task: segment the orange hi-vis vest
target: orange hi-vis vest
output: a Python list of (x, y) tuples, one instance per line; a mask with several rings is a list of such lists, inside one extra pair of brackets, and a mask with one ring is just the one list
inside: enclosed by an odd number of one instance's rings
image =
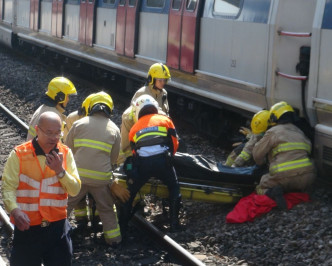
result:
[(142, 117), (134, 124), (129, 133), (129, 138), (134, 153), (135, 149), (146, 146), (150, 146), (159, 144), (163, 144), (167, 143), (170, 148), (172, 153), (175, 154), (178, 148), (179, 144), (175, 127), (171, 119), (165, 115), (155, 114), (149, 114)]
[[(42, 169), (40, 165), (31, 140), (14, 148), (19, 159), (20, 166), (19, 179), (19, 185), (16, 192), (18, 207), (29, 216), (31, 226), (41, 224), (42, 220), (46, 220), (52, 222), (64, 219), (68, 216), (66, 211), (68, 194), (65, 192), (58, 179), (55, 172), (46, 165), (44, 171)], [(58, 142), (59, 151), (63, 153), (64, 169), (67, 169), (66, 158), (69, 148)], [(11, 222), (14, 223), (13, 217), (11, 217)]]

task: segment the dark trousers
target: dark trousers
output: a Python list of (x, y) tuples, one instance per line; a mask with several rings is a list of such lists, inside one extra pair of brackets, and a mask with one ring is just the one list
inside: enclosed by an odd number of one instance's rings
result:
[(180, 189), (177, 176), (175, 170), (171, 161), (171, 157), (166, 153), (156, 155), (147, 157), (136, 157), (133, 163), (133, 167), (132, 172), (130, 177), (131, 181), (128, 181), (128, 189), (130, 192), (130, 199), (128, 203), (130, 206), (140, 188), (152, 177), (154, 177), (160, 180), (168, 187), (170, 200), (176, 199), (180, 197)]
[(14, 234), (13, 246), (10, 261), (10, 266), (40, 266), (42, 263), (46, 266), (63, 266), (72, 265), (72, 242), (69, 234), (71, 227), (66, 218), (65, 219), (51, 223), (48, 227), (35, 226), (31, 226), (29, 230), (21, 231), (15, 227)]
[(133, 162), (133, 167), (131, 172), (127, 181), (128, 189), (130, 192), (130, 198), (122, 207), (120, 213), (120, 218), (121, 234), (124, 235), (126, 230), (128, 221), (130, 216), (133, 201), (137, 193), (146, 182), (152, 177), (156, 178), (160, 180), (168, 187), (169, 193), (169, 197), (170, 201), (176, 201), (181, 197), (179, 184), (177, 176), (170, 157), (167, 153), (166, 153), (156, 155), (147, 157), (141, 157), (137, 156)]

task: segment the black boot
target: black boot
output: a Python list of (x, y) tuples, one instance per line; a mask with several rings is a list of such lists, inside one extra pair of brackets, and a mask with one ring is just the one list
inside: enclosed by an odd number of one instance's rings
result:
[(287, 203), (283, 195), (283, 190), (281, 186), (279, 185), (277, 186), (276, 186), (267, 190), (265, 194), (266, 195), (270, 198), (274, 200), (277, 204), (278, 208), (282, 210), (287, 210)]
[(182, 230), (182, 227), (180, 226), (179, 219), (179, 213), (181, 202), (181, 198), (177, 198), (179, 199), (171, 199), (170, 202), (169, 212), (170, 216), (170, 231), (173, 232), (177, 232)]
[(121, 204), (118, 209), (118, 217), (120, 229), (122, 240), (123, 243), (127, 242), (127, 238), (128, 224), (131, 217), (130, 212), (131, 214), (131, 209), (129, 204), (127, 204), (128, 202), (124, 204)]

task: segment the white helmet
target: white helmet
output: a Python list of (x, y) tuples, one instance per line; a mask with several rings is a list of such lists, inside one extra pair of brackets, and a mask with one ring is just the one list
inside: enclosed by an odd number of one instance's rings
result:
[(134, 119), (136, 123), (140, 117), (141, 117), (143, 113), (146, 114), (157, 114), (159, 106), (158, 103), (152, 96), (146, 94), (140, 96), (135, 100), (133, 104), (134, 110)]

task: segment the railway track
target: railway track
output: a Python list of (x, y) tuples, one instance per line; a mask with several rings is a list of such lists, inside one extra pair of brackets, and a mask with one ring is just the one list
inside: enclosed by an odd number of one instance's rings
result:
[[(150, 236), (152, 241), (156, 243), (159, 247), (163, 247), (169, 254), (173, 258), (175, 262), (180, 263), (184, 265), (205, 265), (203, 263), (177, 243), (171, 238), (159, 230), (140, 215), (136, 213), (133, 218), (133, 222), (136, 227), (142, 230), (149, 236)], [(8, 144), (8, 148), (12, 149), (11, 145), (14, 142), (20, 143), (20, 142), (24, 141), (28, 127), (25, 123), (5, 106), (0, 102), (0, 131), (2, 142), (7, 140)], [(0, 217), (1, 221), (9, 235), (13, 234), (14, 226), (10, 222), (8, 216), (2, 207), (0, 205)], [(6, 156), (8, 156), (8, 152), (7, 155), (1, 153), (2, 159)], [(1, 255), (0, 257), (0, 266), (2, 262)]]

